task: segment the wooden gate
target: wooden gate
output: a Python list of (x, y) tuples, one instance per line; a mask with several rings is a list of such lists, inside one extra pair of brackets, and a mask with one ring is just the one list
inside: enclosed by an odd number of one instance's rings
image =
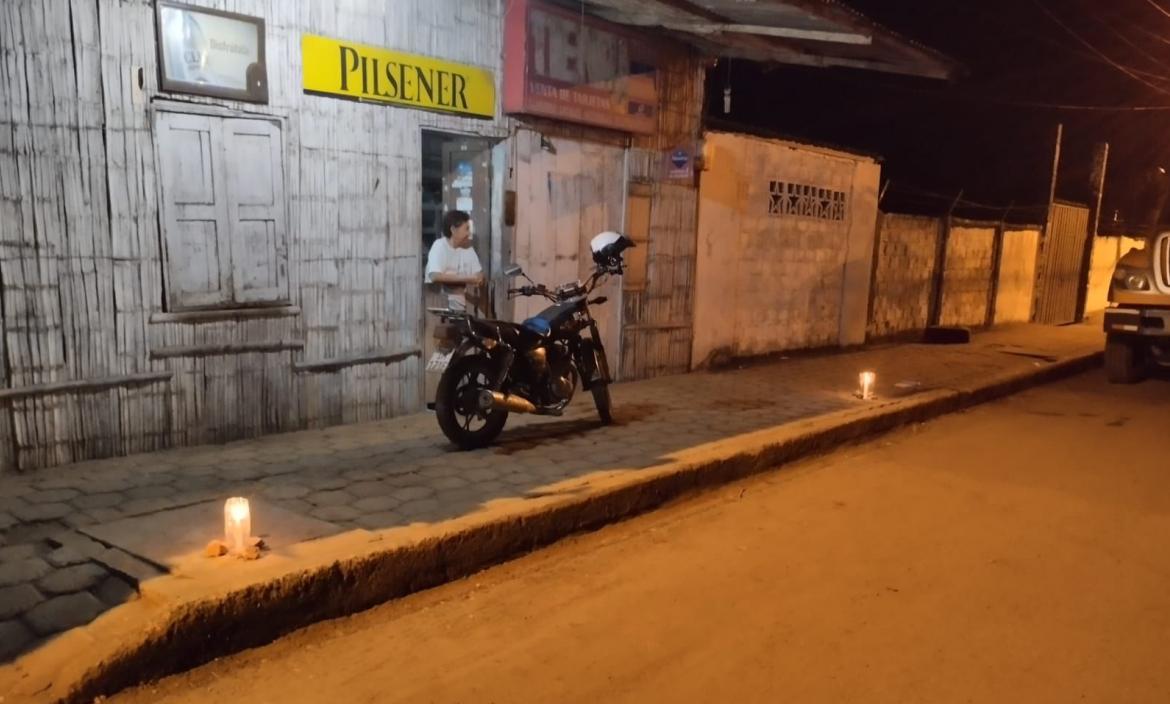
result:
[(1084, 251), (1087, 243), (1088, 231), (1089, 209), (1083, 206), (1057, 202), (1052, 205), (1042, 243), (1037, 272), (1034, 317), (1035, 322), (1046, 324), (1066, 324), (1077, 320), (1078, 293), (1086, 285), (1087, 275), (1084, 265)]

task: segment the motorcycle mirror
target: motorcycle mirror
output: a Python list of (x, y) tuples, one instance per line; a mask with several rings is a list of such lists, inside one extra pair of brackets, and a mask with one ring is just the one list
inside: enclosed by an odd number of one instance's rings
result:
[(503, 276), (510, 278), (524, 274), (522, 268), (517, 264), (510, 264), (503, 269)]

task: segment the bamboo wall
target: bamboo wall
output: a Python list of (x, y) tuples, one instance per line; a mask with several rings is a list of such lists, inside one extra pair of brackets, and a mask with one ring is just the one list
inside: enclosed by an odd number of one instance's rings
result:
[[(192, 4), (265, 17), (270, 105), (256, 106), (158, 92), (153, 3), (146, 0), (9, 0), (0, 4), (0, 265), (4, 363), (0, 368), (0, 471), (24, 470), (89, 458), (254, 436), (263, 433), (382, 418), (421, 407), (420, 130), (425, 127), (505, 137), (505, 120), (482, 121), (304, 95), (300, 85), (300, 35), (308, 32), (486, 67), (501, 78), (502, 6), (498, 0), (440, 0), (372, 3), (365, 0), (188, 0)], [(244, 315), (175, 314), (165, 311), (152, 105), (163, 99), (278, 117), (282, 122), (292, 305)], [(146, 81), (141, 94), (134, 90), (138, 67)]]
[(662, 72), (659, 85), (660, 112), (658, 133), (652, 136), (634, 138), (629, 158), (629, 178), (651, 185), (650, 235), (646, 287), (641, 291), (625, 290), (623, 296), (622, 379), (634, 379), (689, 371), (693, 333), (695, 250), (697, 234), (698, 192), (696, 180), (668, 180), (665, 176), (665, 160), (671, 149), (683, 145), (695, 148), (700, 140), (704, 85), (704, 69), (698, 57), (681, 55)]

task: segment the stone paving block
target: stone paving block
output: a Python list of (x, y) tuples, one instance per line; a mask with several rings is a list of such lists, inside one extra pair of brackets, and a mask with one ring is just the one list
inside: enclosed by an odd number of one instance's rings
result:
[(337, 490), (347, 486), (349, 482), (344, 477), (338, 476), (322, 476), (318, 475), (305, 477), (300, 483), (301, 483), (316, 492), (323, 492)]
[(163, 572), (153, 565), (142, 561), (121, 550), (110, 548), (100, 554), (96, 559), (98, 563), (122, 575), (132, 581), (135, 586), (139, 585), (143, 582), (163, 574)]
[(39, 551), (37, 545), (32, 543), (24, 543), (0, 548), (0, 563), (20, 561), (38, 556)]
[(43, 577), (51, 571), (52, 567), (43, 560), (36, 557), (22, 560), (0, 564), (0, 587), (9, 586), (27, 582), (33, 582)]
[(173, 485), (178, 492), (182, 493), (208, 489), (217, 489), (223, 487), (224, 483), (219, 477), (211, 476), (186, 476), (176, 479)]
[(310, 511), (310, 515), (321, 520), (331, 522), (351, 521), (357, 519), (361, 515), (359, 511), (350, 506), (342, 505), (333, 505), (329, 506), (321, 506)]
[(189, 476), (214, 476), (218, 475), (220, 469), (220, 465), (215, 463), (207, 463), (203, 464), (192, 464), (185, 467), (184, 472)]
[(379, 513), (391, 510), (403, 502), (403, 500), (393, 496), (383, 495), (371, 496), (355, 501), (352, 505), (353, 508), (363, 514), (370, 513)]
[(160, 511), (176, 507), (188, 502), (188, 499), (172, 496), (167, 498), (149, 498), (129, 501), (119, 507), (120, 512), (127, 516), (141, 515)]
[(232, 465), (224, 468), (224, 469), (217, 475), (227, 481), (247, 481), (264, 476), (265, 472), (258, 466), (252, 465)]
[(68, 501), (80, 495), (78, 491), (72, 488), (58, 488), (56, 489), (47, 489), (34, 492), (23, 497), (28, 503), (33, 504), (60, 503)]
[(345, 490), (357, 498), (362, 498), (385, 495), (394, 491), (395, 487), (391, 484), (381, 481), (362, 481), (351, 485)]
[(437, 491), (442, 491), (467, 487), (471, 485), (469, 481), (461, 477), (455, 476), (448, 476), (444, 477), (439, 477), (427, 483)]
[(137, 598), (138, 594), (134, 587), (124, 580), (116, 576), (110, 576), (104, 580), (94, 593), (102, 602), (111, 607), (117, 606)]
[(91, 588), (108, 575), (107, 570), (91, 562), (87, 562), (54, 570), (37, 582), (37, 587), (43, 592), (50, 595), (66, 594), (86, 590)]
[(456, 517), (448, 509), (443, 507), (436, 498), (426, 498), (406, 503), (395, 510), (408, 521), (417, 521), (434, 522)]
[(355, 519), (358, 526), (370, 530), (385, 530), (398, 527), (404, 524), (404, 520), (402, 516), (396, 512), (389, 511), (379, 513), (363, 515)]
[(32, 584), (23, 583), (7, 587), (0, 587), (0, 621), (2, 621), (19, 616), (46, 599)]
[(70, 502), (78, 508), (85, 510), (100, 508), (106, 508), (120, 505), (125, 503), (129, 500), (127, 496), (118, 492), (105, 492), (84, 495), (77, 497)]
[(29, 628), (19, 621), (12, 620), (0, 622), (0, 663), (11, 659), (23, 652), (34, 642), (35, 635)]
[(37, 475), (34, 485), (37, 492), (41, 491), (65, 488), (73, 488), (78, 479), (70, 473), (62, 475), (59, 469), (54, 470), (52, 469), (42, 475)]
[(312, 492), (309, 488), (295, 484), (288, 484), (286, 485), (280, 485), (266, 486), (262, 491), (265, 496), (274, 499), (297, 499), (305, 497)]
[(348, 480), (355, 482), (365, 482), (378, 480), (383, 477), (383, 472), (379, 469), (367, 467), (357, 469), (349, 470), (343, 473), (343, 477)]
[(504, 472), (503, 468), (491, 467), (480, 467), (455, 473), (453, 476), (459, 476), (465, 480), (474, 483), (498, 480)]
[(172, 486), (165, 484), (161, 485), (155, 485), (137, 486), (129, 489), (123, 492), (127, 498), (133, 501), (138, 500), (166, 498), (174, 495), (178, 491)]
[(499, 480), (476, 482), (472, 487), (486, 500), (510, 496), (513, 489)]
[(338, 506), (349, 505), (355, 500), (355, 496), (345, 491), (336, 490), (330, 491), (318, 492), (305, 497), (306, 501), (319, 507)]
[(89, 592), (80, 592), (50, 599), (41, 603), (25, 614), (24, 619), (37, 635), (46, 636), (75, 627), (87, 624), (104, 611), (107, 607)]
[(80, 511), (75, 511), (60, 519), (61, 523), (70, 528), (79, 528), (91, 525), (98, 522), (88, 512)]
[(23, 522), (53, 521), (61, 518), (76, 510), (66, 503), (44, 503), (13, 507), (11, 513)]
[(88, 559), (76, 550), (70, 547), (59, 547), (46, 555), (44, 559), (54, 567), (61, 568), (83, 563)]
[(533, 473), (525, 472), (507, 474), (500, 479), (503, 483), (521, 490), (525, 490), (533, 488), (543, 483), (542, 479)]
[(84, 511), (95, 523), (103, 523), (117, 520), (124, 517), (124, 514), (119, 510), (115, 508), (97, 508)]
[(400, 488), (388, 495), (402, 502), (406, 502), (421, 499), (432, 496), (435, 492), (434, 486), (426, 485), (417, 485)]
[(103, 476), (105, 475), (86, 480), (87, 491), (85, 495), (108, 494), (116, 494), (130, 488), (132, 485), (128, 480), (112, 476)]

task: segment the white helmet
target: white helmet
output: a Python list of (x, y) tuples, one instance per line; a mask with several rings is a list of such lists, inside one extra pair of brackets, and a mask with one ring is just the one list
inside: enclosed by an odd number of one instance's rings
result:
[(594, 261), (599, 264), (609, 264), (616, 258), (620, 258), (621, 252), (629, 248), (636, 246), (634, 242), (622, 234), (612, 231), (605, 231), (595, 236), (591, 242), (591, 249)]

